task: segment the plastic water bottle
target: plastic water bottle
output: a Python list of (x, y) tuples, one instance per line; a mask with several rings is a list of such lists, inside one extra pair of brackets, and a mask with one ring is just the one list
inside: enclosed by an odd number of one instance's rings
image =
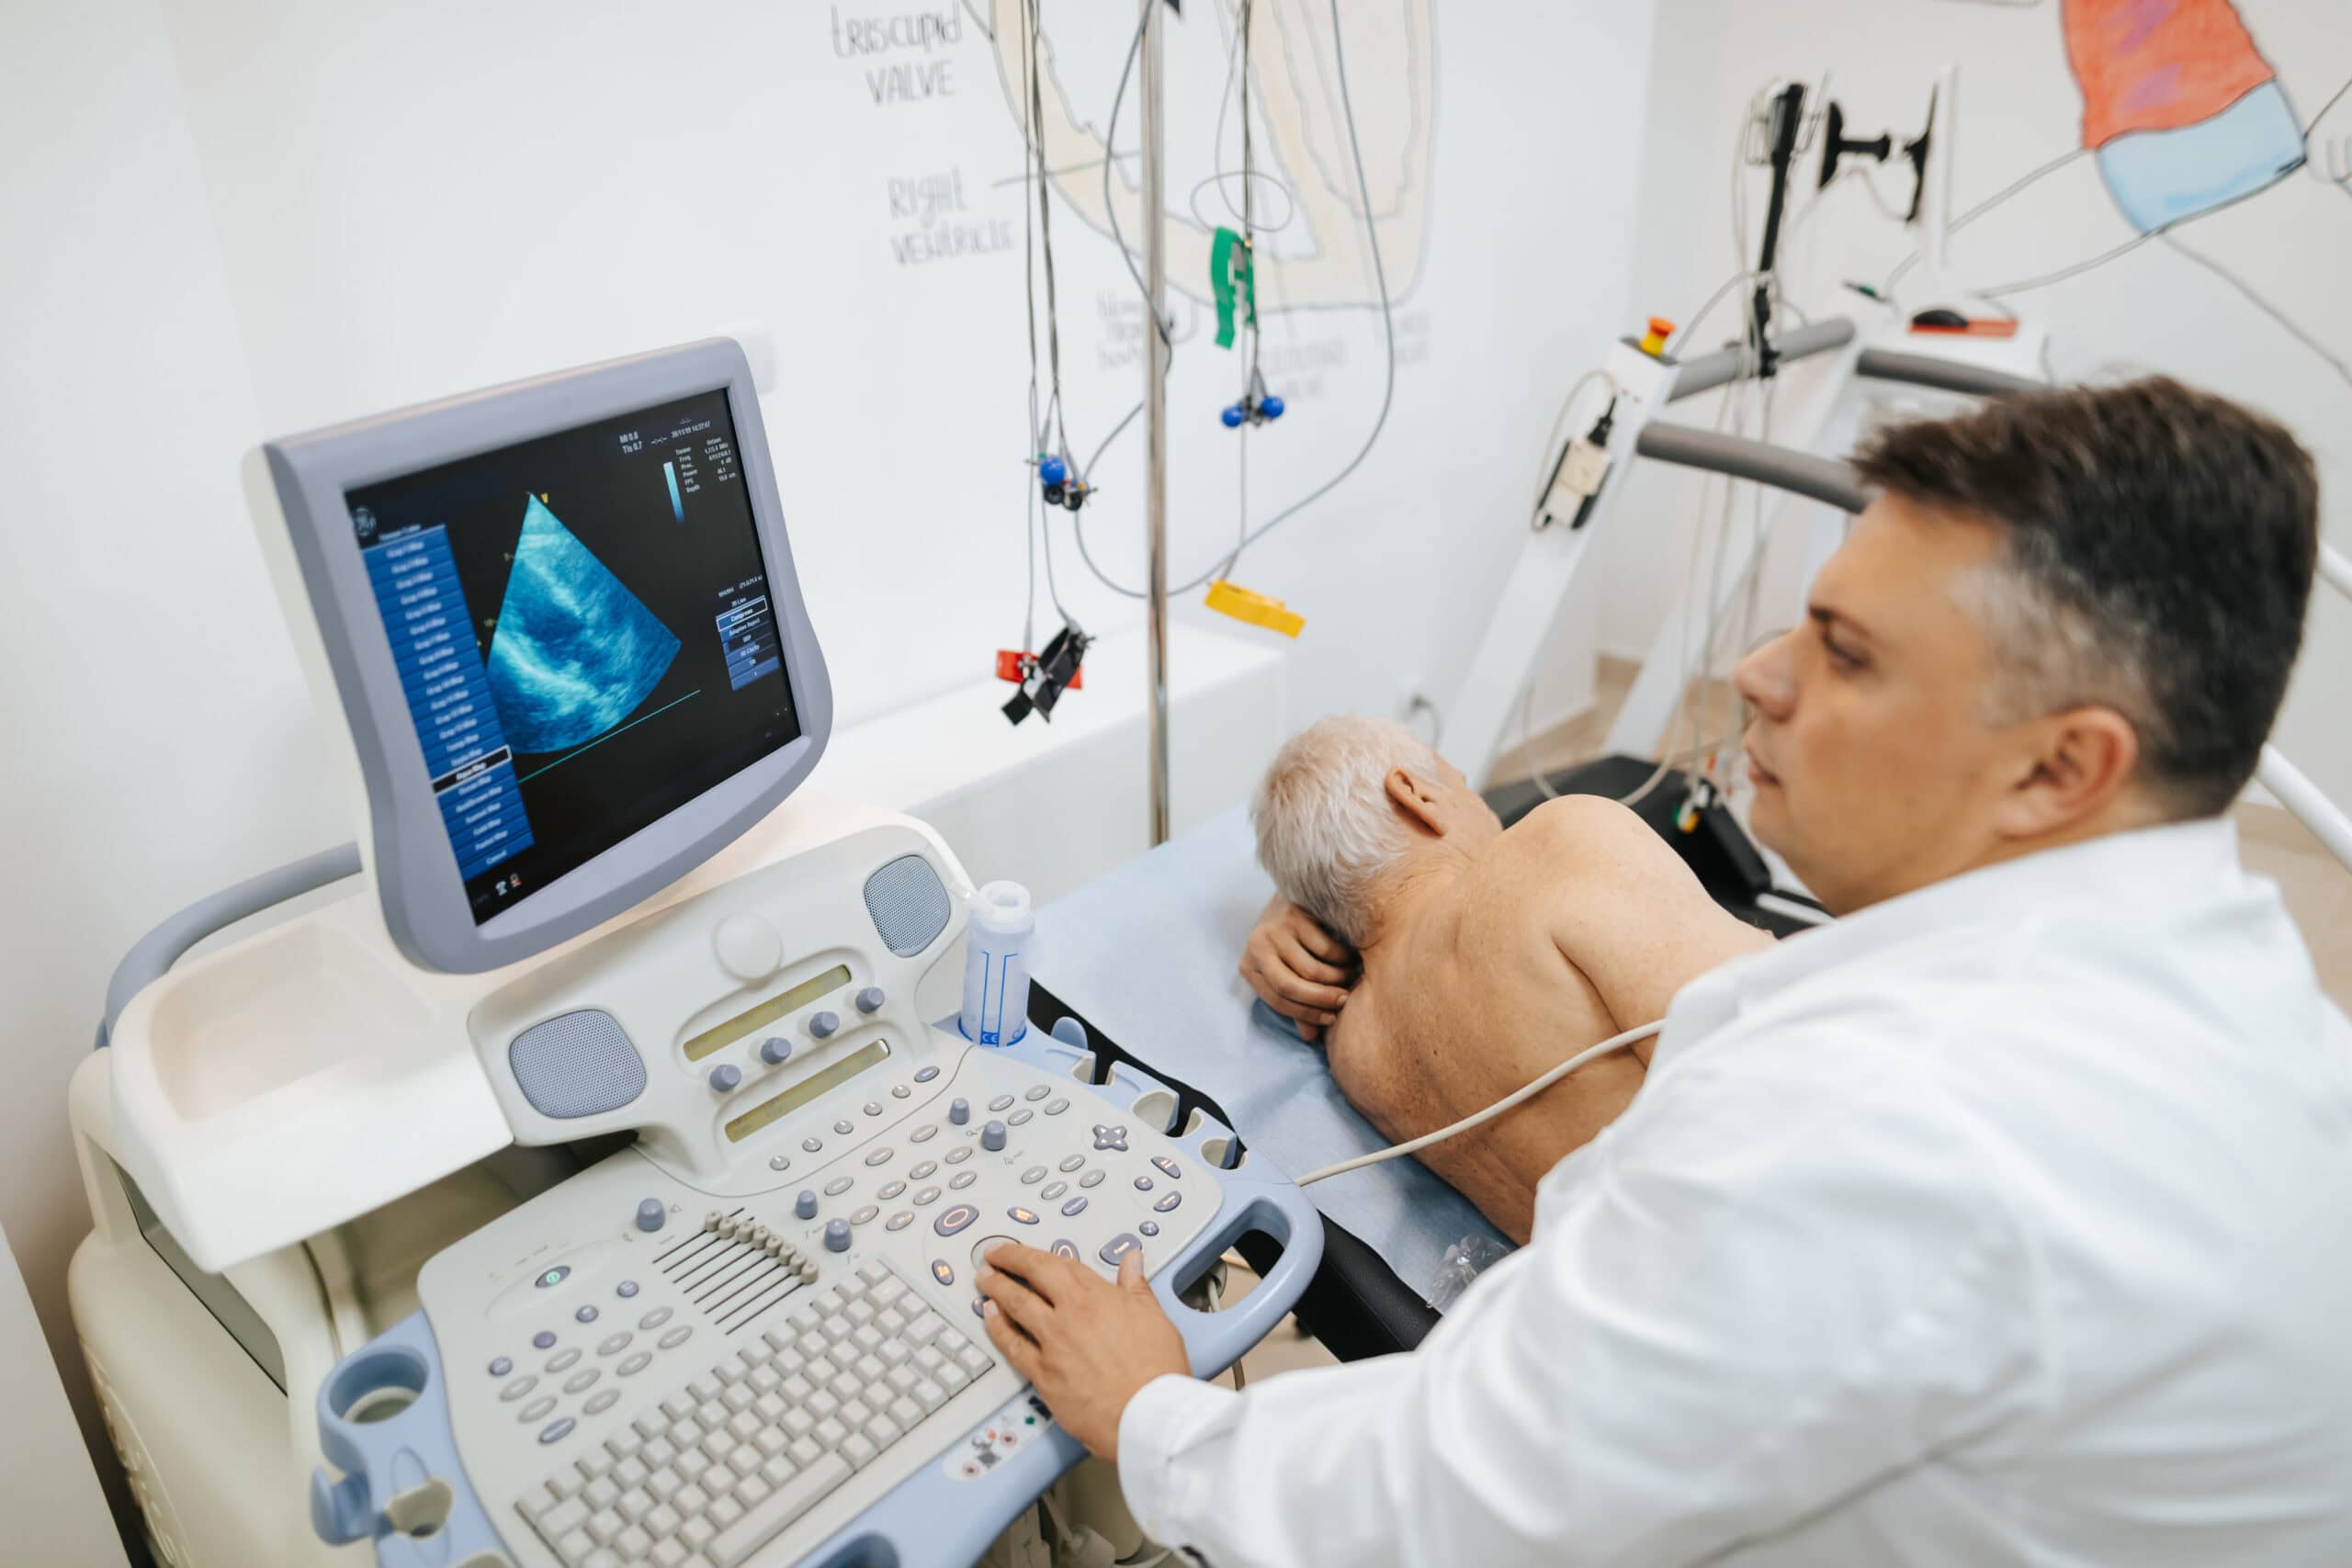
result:
[(1008, 880), (984, 884), (970, 898), (966, 970), (960, 1026), (967, 1038), (984, 1045), (1010, 1045), (1026, 1034), (1029, 975), (1024, 953), (1035, 929), (1031, 896), (1023, 886)]

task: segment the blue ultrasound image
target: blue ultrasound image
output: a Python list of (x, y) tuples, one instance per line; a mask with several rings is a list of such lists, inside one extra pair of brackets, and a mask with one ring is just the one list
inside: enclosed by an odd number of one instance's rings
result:
[(680, 640), (534, 495), (529, 500), (487, 660), (490, 692), (508, 744), (518, 753), (548, 753), (582, 745), (617, 726), (652, 694), (680, 649)]

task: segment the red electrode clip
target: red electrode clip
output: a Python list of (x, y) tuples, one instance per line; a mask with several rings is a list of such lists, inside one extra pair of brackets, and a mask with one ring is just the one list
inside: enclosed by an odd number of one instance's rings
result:
[[(1035, 655), (1015, 650), (999, 649), (996, 656), (996, 678), (1017, 685), (1026, 679), (1028, 669), (1035, 666)], [(1081, 670), (1074, 673), (1065, 688), (1069, 690), (1082, 690), (1083, 682)]]

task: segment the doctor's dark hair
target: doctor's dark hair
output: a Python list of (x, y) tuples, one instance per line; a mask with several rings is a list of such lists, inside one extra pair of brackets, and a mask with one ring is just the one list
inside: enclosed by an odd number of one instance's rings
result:
[(1995, 525), (2005, 538), (1999, 561), (1962, 592), (2007, 669), (1987, 718), (2001, 724), (2091, 704), (2118, 710), (2137, 731), (2143, 785), (2181, 817), (2222, 812), (2252, 777), (2298, 654), (2318, 547), (2317, 481), (2312, 457), (2280, 423), (2225, 400), (2161, 377), (2001, 397), (1963, 416), (1887, 426), (1866, 441), (1855, 462), (1863, 481), (1934, 516), (1957, 516)]

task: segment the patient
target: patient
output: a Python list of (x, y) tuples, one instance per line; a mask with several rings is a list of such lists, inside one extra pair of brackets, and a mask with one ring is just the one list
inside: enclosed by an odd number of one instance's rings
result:
[[(1252, 803), (1260, 861), (1285, 899), (1357, 951), (1362, 972), (1324, 1032), (1331, 1075), (1350, 1101), (1392, 1142), (1429, 1133), (1493, 1103), (1583, 1048), (1663, 1015), (1674, 993), (1704, 970), (1772, 942), (1715, 905), (1683, 862), (1626, 807), (1597, 795), (1552, 800), (1507, 830), (1459, 773), (1399, 724), (1350, 716), (1324, 719), (1291, 739), (1276, 756)], [(1622, 1112), (1645, 1077), (1650, 1041), (1593, 1062), (1500, 1118), (1419, 1156), (1517, 1243), (1528, 1239), (1540, 1178)], [(1253, 988), (1269, 988), (1244, 959)]]

